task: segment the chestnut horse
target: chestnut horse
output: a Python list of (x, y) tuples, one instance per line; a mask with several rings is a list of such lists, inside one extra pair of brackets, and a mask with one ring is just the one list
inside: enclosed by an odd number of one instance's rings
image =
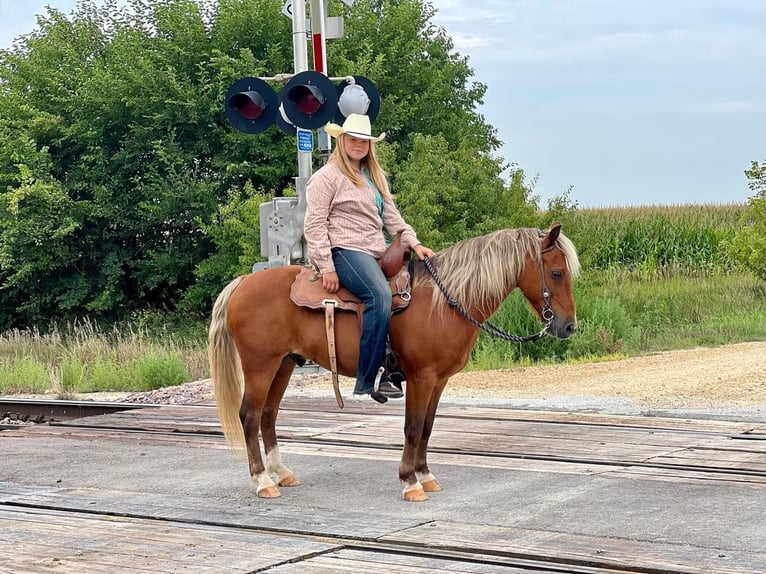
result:
[[(258, 496), (269, 498), (281, 495), (271, 476), (275, 474), (279, 487), (299, 486), (299, 479), (281, 462), (275, 426), (279, 407), (296, 363), (292, 356), (299, 355), (329, 369), (328, 345), (323, 311), (296, 306), (290, 299), (290, 286), (301, 267), (281, 266), (238, 277), (222, 290), (214, 305), (209, 333), (209, 359), (219, 417), (229, 444), (246, 447), (251, 478), (256, 483)], [(462, 241), (436, 254), (431, 260), (444, 289), (478, 323), (491, 316), (517, 286), (540, 317), (544, 309), (549, 334), (566, 339), (577, 330), (571, 278), (578, 274), (580, 266), (573, 243), (561, 233), (558, 225), (545, 232), (535, 229), (507, 229)], [(449, 303), (421, 260), (414, 263), (412, 298), (408, 308), (392, 316), (391, 341), (406, 377), (404, 445), (399, 471), (405, 501), (421, 501), (441, 487), (427, 465), (427, 450), (438, 403), (449, 378), (466, 366), (480, 329)], [(359, 317), (353, 312), (338, 312), (335, 317), (338, 373), (351, 377), (356, 375), (360, 335)], [(258, 444), (261, 431), (265, 454), (265, 464)]]

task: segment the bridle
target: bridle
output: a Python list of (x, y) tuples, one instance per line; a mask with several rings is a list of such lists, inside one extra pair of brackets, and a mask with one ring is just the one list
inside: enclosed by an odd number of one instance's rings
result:
[(526, 336), (510, 334), (488, 321), (482, 323), (477, 320), (455, 299), (449, 293), (439, 278), (430, 258), (424, 256), (424, 263), (429, 273), (446, 298), (449, 305), (455, 309), (477, 328), (495, 337), (512, 342), (528, 342), (535, 341), (547, 335), (555, 317), (550, 304), (550, 292), (547, 287), (543, 262), (543, 254), (554, 249), (555, 243), (547, 248), (539, 250), (539, 262), (542, 284), (542, 295), (544, 302), (541, 318), (546, 324), (540, 332)]

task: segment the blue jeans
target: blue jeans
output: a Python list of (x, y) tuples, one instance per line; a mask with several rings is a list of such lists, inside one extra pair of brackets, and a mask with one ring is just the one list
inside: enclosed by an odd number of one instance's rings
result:
[(386, 341), (390, 324), (392, 300), (390, 288), (377, 260), (368, 254), (348, 249), (334, 248), (332, 256), (337, 274), (342, 285), (363, 301), (362, 328), (356, 384), (354, 394), (369, 394), (373, 389), (376, 376), (385, 359)]

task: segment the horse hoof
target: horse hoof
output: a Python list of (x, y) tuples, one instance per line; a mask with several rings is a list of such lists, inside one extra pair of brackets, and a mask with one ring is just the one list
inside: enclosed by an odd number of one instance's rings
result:
[(282, 495), (275, 485), (271, 485), (258, 490), (257, 495), (261, 498), (276, 498)]
[(282, 487), (295, 487), (300, 486), (301, 482), (293, 473), (281, 479), (278, 484)]
[(422, 487), (425, 492), (441, 492), (442, 488), (436, 479), (431, 479), (422, 482)]
[(403, 494), (404, 500), (410, 502), (416, 502), (427, 501), (428, 497), (422, 487), (418, 486), (420, 487), (415, 487), (409, 490), (405, 490)]

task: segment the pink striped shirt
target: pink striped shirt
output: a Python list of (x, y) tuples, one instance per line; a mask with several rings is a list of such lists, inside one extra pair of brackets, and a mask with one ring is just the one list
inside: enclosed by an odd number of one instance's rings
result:
[(376, 190), (370, 186), (358, 187), (345, 176), (334, 161), (330, 161), (310, 177), (306, 189), (307, 209), (304, 222), (304, 236), (308, 245), (310, 258), (322, 274), (335, 271), (331, 253), (332, 248), (339, 247), (363, 252), (380, 259), (386, 248), (383, 226), (391, 236), (402, 231), (402, 242), (412, 248), (420, 243), (412, 227), (405, 222), (392, 200), (384, 198), (383, 221), (379, 215), (376, 200)]

